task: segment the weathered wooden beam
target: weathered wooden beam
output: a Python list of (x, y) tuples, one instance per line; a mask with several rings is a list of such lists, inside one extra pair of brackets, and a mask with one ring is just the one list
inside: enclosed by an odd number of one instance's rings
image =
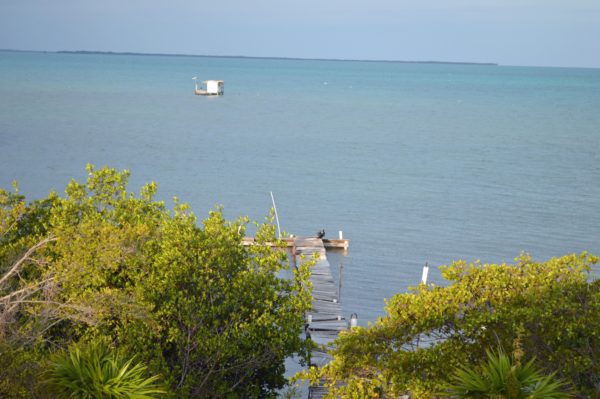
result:
[[(323, 248), (336, 248), (348, 250), (349, 246), (349, 239), (322, 239), (323, 244)], [(242, 239), (242, 243), (244, 246), (257, 244), (253, 237), (245, 237)], [(282, 241), (284, 241), (287, 247), (293, 247), (295, 242), (295, 238), (283, 238)], [(266, 243), (271, 246), (275, 246), (275, 243)], [(312, 240), (316, 240), (318, 238), (309, 238)], [(297, 246), (303, 246), (302, 244)], [(304, 240), (309, 240), (308, 238)], [(303, 244), (304, 242), (300, 243)]]

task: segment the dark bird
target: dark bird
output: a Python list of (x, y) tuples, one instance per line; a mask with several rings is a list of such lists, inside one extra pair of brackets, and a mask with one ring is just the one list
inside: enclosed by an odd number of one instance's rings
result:
[(322, 239), (325, 235), (325, 231), (324, 229), (317, 232), (317, 238)]

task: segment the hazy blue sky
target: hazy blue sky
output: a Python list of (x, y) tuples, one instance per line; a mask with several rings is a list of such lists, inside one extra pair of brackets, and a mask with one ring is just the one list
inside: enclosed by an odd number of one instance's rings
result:
[(284, 0), (219, 0), (210, 2), (186, 0), (0, 0), (0, 48), (42, 50), (88, 50), (291, 57), (496, 62), (501, 64), (600, 67), (600, 0), (362, 0), (306, 0), (293, 2)]

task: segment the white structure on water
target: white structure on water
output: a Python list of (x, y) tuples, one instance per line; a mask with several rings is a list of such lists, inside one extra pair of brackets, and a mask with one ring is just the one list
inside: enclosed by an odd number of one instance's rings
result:
[(208, 94), (221, 95), (224, 93), (224, 81), (220, 80), (208, 80), (203, 82), (206, 86), (206, 90)]
[(195, 88), (194, 93), (197, 95), (224, 95), (224, 80), (208, 80), (201, 82), (204, 88), (198, 89), (197, 77), (193, 77), (194, 82), (195, 84)]

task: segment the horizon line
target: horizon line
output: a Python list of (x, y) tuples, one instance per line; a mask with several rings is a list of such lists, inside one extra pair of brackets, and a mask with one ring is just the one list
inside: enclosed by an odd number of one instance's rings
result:
[(492, 62), (447, 61), (435, 60), (401, 60), (379, 59), (328, 58), (308, 57), (259, 56), (237, 55), (218, 55), (196, 54), (174, 53), (150, 53), (122, 51), (124, 52), (114, 51), (81, 50), (44, 50), (12, 49), (0, 48), (0, 52), (44, 53), (55, 54), (108, 55), (125, 56), (123, 55), (144, 56), (185, 57), (214, 58), (264, 59), (281, 60), (314, 61), (349, 62), (395, 63), (402, 64), (434, 64), (486, 66), (520, 67), (533, 68), (559, 68), (576, 69), (599, 70), (600, 66), (549, 65), (503, 64)]
[(391, 63), (424, 64), (445, 64), (468, 65), (493, 66), (500, 66), (500, 64), (491, 62), (448, 61), (434, 60), (400, 60), (378, 59), (363, 59), (341, 58), (294, 57), (272, 56), (223, 55), (190, 54), (180, 53), (156, 53), (109, 51), (85, 50), (34, 50), (12, 49), (0, 49), (0, 51), (9, 52), (38, 53), (69, 54), (94, 55), (92, 54), (124, 56), (122, 55), (145, 56), (161, 56), (184, 57), (221, 58), (263, 59), (282, 60), (317, 61), (352, 62), (368, 62)]

